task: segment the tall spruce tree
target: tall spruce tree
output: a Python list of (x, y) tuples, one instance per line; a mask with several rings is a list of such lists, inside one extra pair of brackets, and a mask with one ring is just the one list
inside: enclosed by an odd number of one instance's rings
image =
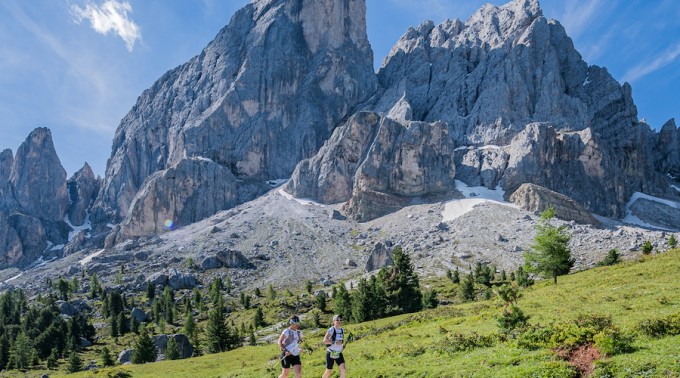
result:
[(180, 358), (180, 353), (178, 345), (174, 337), (169, 337), (165, 354), (165, 358), (169, 360), (176, 360)]
[(566, 226), (555, 227), (549, 222), (555, 215), (555, 209), (549, 208), (542, 212), (538, 223), (536, 227), (537, 232), (531, 250), (527, 251), (524, 256), (526, 265), (529, 271), (548, 277), (553, 278), (554, 284), (557, 284), (557, 277), (568, 273), (574, 264), (574, 260), (571, 256), (571, 252), (568, 244), (571, 236), (566, 232)]
[(136, 339), (135, 338), (134, 349), (131, 360), (135, 364), (140, 364), (150, 362), (155, 362), (157, 355), (157, 350), (145, 326), (140, 328), (140, 332)]
[(339, 314), (343, 319), (351, 319), (352, 310), (351, 305), (351, 298), (350, 294), (345, 287), (344, 284), (338, 284), (336, 290), (334, 298), (334, 310), (335, 314)]
[(216, 353), (226, 351), (228, 346), (229, 338), (229, 332), (228, 327), (225, 321), (225, 315), (223, 299), (222, 300), (220, 295), (217, 305), (209, 312), (208, 321), (206, 328), (206, 348), (209, 353)]
[(476, 299), (474, 284), (474, 277), (472, 273), (466, 275), (464, 279), (460, 288), (463, 301), (472, 301)]
[(391, 305), (399, 312), (406, 312), (404, 313), (419, 311), (422, 307), (422, 293), (419, 286), (419, 279), (408, 254), (404, 252), (399, 245), (392, 250), (394, 265), (388, 268), (388, 272), (385, 283), (386, 292), (391, 301)]

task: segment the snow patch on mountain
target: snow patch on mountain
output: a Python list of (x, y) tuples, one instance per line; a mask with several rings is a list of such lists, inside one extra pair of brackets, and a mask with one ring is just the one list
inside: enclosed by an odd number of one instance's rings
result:
[(482, 186), (476, 187), (470, 187), (460, 180), (456, 180), (456, 189), (466, 197), (462, 199), (456, 199), (446, 202), (442, 212), (443, 222), (447, 222), (453, 220), (474, 209), (477, 205), (488, 202), (494, 203), (515, 208), (519, 207), (504, 200), (504, 195), (505, 191), (499, 186), (492, 190)]
[(635, 192), (630, 198), (625, 207), (626, 211), (626, 215), (622, 220), (623, 223), (631, 224), (647, 228), (664, 230), (666, 229), (645, 222), (633, 214), (632, 209), (633, 204), (639, 199), (644, 199), (662, 204), (676, 209), (680, 209), (680, 203), (656, 197), (646, 194), (638, 192)]

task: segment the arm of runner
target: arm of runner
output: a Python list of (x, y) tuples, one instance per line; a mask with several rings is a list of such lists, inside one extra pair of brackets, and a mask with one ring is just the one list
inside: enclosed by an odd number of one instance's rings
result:
[(281, 352), (284, 352), (289, 353), (284, 346), (283, 343), (284, 342), (286, 337), (285, 335), (286, 334), (282, 332), (277, 342)]
[(327, 331), (325, 335), (323, 340), (323, 344), (327, 346), (331, 346), (332, 345), (331, 338), (331, 333)]

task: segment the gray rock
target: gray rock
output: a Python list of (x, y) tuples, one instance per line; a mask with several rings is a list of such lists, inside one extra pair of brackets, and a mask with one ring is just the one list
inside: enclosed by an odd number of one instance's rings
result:
[(60, 311), (60, 313), (69, 316), (74, 316), (77, 314), (77, 310), (75, 306), (70, 303), (65, 301), (60, 300), (55, 302)]
[(163, 286), (167, 285), (168, 281), (168, 274), (165, 272), (156, 272), (151, 275), (148, 279), (148, 281), (157, 286)]
[(446, 124), (439, 122), (429, 123), (404, 121), (398, 122), (371, 112), (360, 112), (351, 117), (344, 125), (337, 129), (315, 157), (301, 162), (284, 188), (297, 197), (312, 198), (324, 203), (335, 203), (349, 200), (342, 210), (356, 221), (368, 221), (398, 209), (409, 203), (411, 198), (447, 192), (454, 186), (455, 164), (452, 152), (454, 147)]
[(334, 220), (346, 220), (347, 218), (341, 214), (338, 210), (332, 210), (329, 216), (329, 219)]
[(349, 267), (356, 267), (357, 265), (357, 264), (354, 260), (348, 259), (345, 261), (345, 265)]
[(90, 341), (82, 337), (81, 336), (79, 342), (81, 347), (84, 348), (90, 347), (93, 344)]
[(215, 257), (221, 262), (224, 267), (231, 268), (242, 268), (249, 269), (254, 267), (244, 255), (240, 251), (232, 250), (222, 250), (217, 253)]
[(186, 289), (192, 289), (200, 284), (198, 280), (193, 274), (182, 272), (174, 269), (169, 272), (167, 282), (170, 287), (175, 290)]
[(176, 334), (170, 335), (165, 334), (161, 335), (155, 336), (152, 339), (156, 347), (161, 354), (165, 354), (167, 348), (167, 344), (170, 338), (174, 338), (179, 350), (181, 359), (190, 358), (193, 354), (193, 347), (189, 340), (187, 336), (182, 334)]
[(216, 257), (207, 257), (201, 261), (200, 268), (204, 270), (217, 269), (222, 267), (223, 265), (221, 261)]
[[(155, 199), (159, 200), (156, 215), (167, 209), (165, 217), (181, 225), (188, 224), (212, 213), (252, 199), (269, 188), (267, 181), (289, 176), (299, 161), (319, 148), (333, 129), (355, 106), (369, 98), (377, 88), (372, 52), (366, 36), (364, 0), (321, 0), (252, 2), (236, 13), (230, 22), (200, 54), (181, 66), (168, 72), (140, 96), (137, 103), (121, 122), (116, 133), (100, 197), (93, 212), (95, 222), (118, 221), (130, 214), (129, 227), (125, 227), (125, 234), (162, 232), (163, 220), (151, 217)], [(172, 207), (171, 191), (184, 199), (179, 210)]]
[(86, 240), (86, 231), (79, 231), (64, 247), (63, 252), (63, 256), (67, 256), (77, 252), (81, 250), (85, 244)]
[(594, 218), (591, 213), (581, 207), (580, 205), (570, 198), (561, 194), (533, 184), (522, 184), (510, 197), (510, 201), (526, 211), (542, 212), (551, 207), (555, 210), (556, 217), (565, 220), (572, 220), (582, 224), (589, 224), (597, 226), (602, 225)]
[(383, 243), (379, 242), (375, 244), (375, 245), (373, 250), (369, 256), (366, 264), (365, 271), (370, 272), (375, 271), (387, 266), (393, 265), (393, 260), (390, 252), (386, 246)]
[(117, 360), (119, 364), (124, 364), (131, 363), (132, 354), (134, 351), (134, 349), (125, 349), (119, 353)]
[(89, 165), (86, 162), (83, 167), (72, 176), (67, 182), (68, 195), (69, 201), (68, 214), (70, 222), (74, 225), (78, 226), (82, 225), (85, 221), (87, 213), (97, 196), (102, 180), (101, 178), (96, 178)]
[(137, 307), (133, 308), (130, 314), (130, 318), (134, 318), (138, 324), (145, 323), (148, 319), (148, 315), (141, 309)]

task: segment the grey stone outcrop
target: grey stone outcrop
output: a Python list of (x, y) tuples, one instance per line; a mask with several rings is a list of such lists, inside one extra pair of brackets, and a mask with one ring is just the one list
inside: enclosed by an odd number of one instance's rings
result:
[(131, 363), (132, 355), (134, 351), (134, 349), (125, 349), (118, 354), (117, 360), (119, 364), (126, 364)]
[(524, 210), (539, 213), (551, 207), (555, 210), (556, 217), (565, 220), (572, 220), (582, 224), (589, 224), (597, 226), (601, 225), (599, 221), (590, 213), (569, 197), (534, 184), (522, 184), (509, 198), (510, 202), (514, 203)]
[[(149, 209), (158, 206), (154, 214), (184, 225), (256, 197), (266, 189), (265, 181), (289, 177), (298, 162), (318, 149), (338, 123), (360, 103), (369, 98), (377, 88), (372, 52), (366, 36), (365, 0), (305, 0), (301, 1), (269, 0), (250, 3), (235, 14), (231, 21), (201, 53), (186, 63), (168, 72), (142, 94), (132, 110), (125, 116), (116, 132), (103, 186), (92, 218), (97, 222), (120, 221), (131, 213), (125, 235), (132, 236), (136, 233), (156, 233), (164, 231)], [(215, 191), (211, 187), (218, 182), (222, 185)], [(173, 196), (182, 199), (173, 203)], [(201, 164), (192, 159), (207, 161)]]
[(365, 269), (368, 273), (382, 268), (388, 266), (393, 265), (393, 261), (392, 256), (390, 250), (386, 247), (384, 243), (378, 241), (375, 245), (367, 261)]
[(193, 354), (193, 347), (189, 340), (187, 336), (183, 334), (174, 334), (170, 335), (165, 334), (161, 335), (155, 336), (152, 339), (156, 347), (161, 354), (166, 354), (167, 344), (170, 338), (174, 338), (179, 350), (181, 359), (190, 358)]
[(251, 268), (253, 267), (249, 260), (239, 251), (233, 250), (222, 250), (217, 253), (215, 257), (222, 263), (222, 266), (229, 268)]
[(69, 220), (73, 225), (78, 226), (82, 225), (85, 221), (89, 209), (92, 205), (99, 191), (101, 184), (101, 178), (95, 177), (90, 166), (86, 162), (85, 165), (70, 178), (67, 180), (68, 197), (70, 205), (68, 211)]

